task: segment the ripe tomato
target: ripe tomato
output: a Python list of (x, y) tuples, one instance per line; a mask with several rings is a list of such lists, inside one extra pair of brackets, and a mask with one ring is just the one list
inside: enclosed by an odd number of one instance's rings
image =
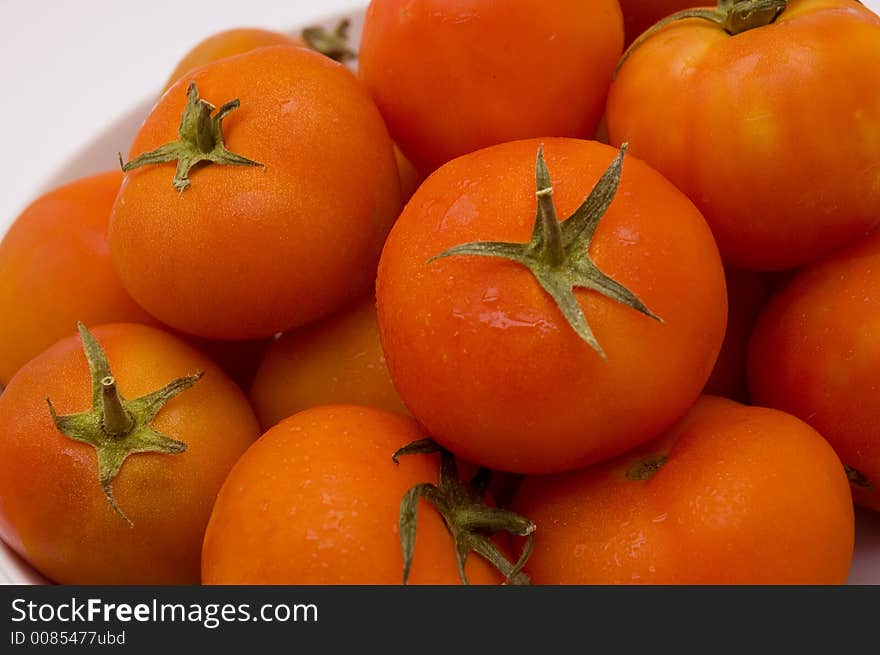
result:
[(254, 28), (235, 28), (214, 34), (201, 41), (188, 52), (180, 61), (164, 87), (163, 92), (169, 88), (178, 80), (186, 74), (206, 64), (228, 57), (244, 53), (258, 48), (279, 45), (304, 45), (302, 39), (269, 30)]
[(543, 0), (510, 0), (502, 3), (479, 0), (372, 0), (367, 11), (360, 51), (360, 74), (378, 104), (395, 140), (417, 168), (426, 174), (452, 158), (490, 145), (530, 137), (553, 136), (588, 137), (594, 135), (602, 114), (612, 72), (620, 56), (623, 42), (622, 20), (617, 0), (558, 0), (550, 5)]
[(880, 441), (877, 430), (880, 425), (880, 345), (876, 331), (880, 323), (880, 232), (875, 232), (868, 240), (802, 272), (770, 302), (757, 324), (749, 349), (749, 387), (755, 402), (787, 411), (805, 420), (827, 439), (850, 470), (853, 494), (857, 503), (880, 511)]
[(845, 474), (838, 458), (820, 435), (794, 417), (774, 410), (744, 406), (726, 399), (704, 396), (674, 429), (656, 443), (597, 467), (562, 475), (526, 478), (513, 504), (537, 523), (534, 552), (526, 567), (536, 584), (837, 584), (845, 582), (850, 567), (854, 541), (854, 517)]
[[(306, 410), (277, 424), (260, 438), (237, 463), (220, 491), (205, 537), (202, 565), (203, 581), (208, 584), (400, 584), (404, 570), (398, 525), (402, 497), (415, 485), (437, 480), (437, 457), (423, 454), (403, 457), (395, 465), (391, 456), (399, 448), (422, 437), (416, 422), (405, 416), (372, 408), (349, 406), (324, 406)], [(456, 584), (459, 579), (453, 542), (439, 514), (422, 501), (409, 582), (419, 584)], [(481, 584), (500, 583), (501, 577), (483, 559), (471, 556), (466, 567), (469, 582)]]
[(121, 182), (121, 173), (109, 172), (78, 180), (49, 192), (35, 201), (18, 217), (0, 243), (0, 387), (6, 385), (19, 368), (59, 339), (68, 335), (78, 320), (90, 325), (116, 321), (126, 321), (151, 323), (156, 322), (126, 294), (111, 264), (106, 234), (110, 211)]
[(778, 0), (768, 12), (751, 13), (751, 23), (742, 21), (737, 10), (731, 14), (730, 31), (746, 30), (733, 36), (714, 22), (690, 19), (669, 25), (634, 49), (620, 70), (609, 94), (607, 118), (611, 144), (629, 143), (633, 153), (654, 166), (697, 203), (712, 228), (726, 264), (742, 269), (780, 270), (804, 265), (867, 233), (880, 219), (880, 109), (876, 89), (880, 87), (880, 17), (853, 0), (792, 0), (773, 23), (764, 26), (786, 2)]
[(380, 342), (374, 295), (370, 295), (326, 319), (283, 335), (270, 347), (257, 372), (251, 392), (253, 405), (262, 426), (267, 429), (281, 420), (311, 407), (330, 404), (356, 404), (405, 413), (406, 409), (395, 390), (389, 374)]
[[(95, 328), (93, 340), (84, 332), (85, 343), (99, 342), (109, 359), (109, 369), (93, 356), (94, 373), (90, 384), (90, 367), (79, 336), (63, 339), (21, 368), (0, 398), (0, 537), (49, 579), (65, 584), (197, 584), (201, 543), (215, 496), (232, 465), (258, 435), (258, 426), (245, 397), (216, 365), (178, 339), (156, 329), (134, 324), (112, 324)], [(102, 393), (102, 381), (109, 380), (124, 398), (121, 412), (110, 387)], [(47, 397), (60, 418), (54, 424)], [(100, 401), (105, 392), (111, 397), (104, 406)], [(85, 417), (66, 416), (91, 410)], [(161, 388), (163, 394), (143, 398)]]
[[(381, 245), (400, 208), (399, 186), (392, 145), (377, 109), (349, 70), (328, 58), (301, 48), (276, 45), (218, 61), (184, 77), (161, 97), (135, 139), (131, 155), (146, 153), (174, 140), (186, 105), (185, 131), (202, 129), (201, 141), (214, 139), (215, 157), (241, 165), (211, 163), (192, 170), (190, 187), (184, 170), (174, 174), (175, 162), (137, 167), (126, 175), (111, 217), (109, 238), (112, 259), (126, 289), (150, 313), (177, 329), (208, 338), (242, 339), (263, 337), (315, 320), (365, 292), (373, 281)], [(210, 108), (197, 96), (219, 104), (240, 97), (241, 108), (230, 113), (220, 127), (218, 117), (231, 110), (229, 105), (209, 118)], [(218, 138), (221, 129), (226, 146)]]
[(749, 341), (756, 322), (771, 293), (772, 282), (764, 274), (727, 268), (725, 275), (728, 294), (728, 321), (723, 344), (714, 368), (703, 392), (708, 394), (721, 396), (744, 402), (748, 399), (746, 376), (746, 361)]
[(630, 43), (645, 31), (662, 19), (683, 9), (709, 4), (709, 2), (697, 0), (619, 0), (623, 15), (626, 45)]
[[(493, 147), (456, 159), (429, 176), (406, 207), (385, 244), (376, 284), (381, 338), (394, 384), (410, 411), (443, 446), (475, 464), (512, 472), (543, 473), (575, 468), (615, 455), (650, 439), (673, 424), (697, 398), (719, 353), (727, 315), (723, 270), (710, 231), (694, 205), (661, 176), (635, 158), (625, 159), (620, 179), (621, 156), (615, 149), (593, 142), (565, 139), (543, 140), (553, 185), (541, 183), (537, 228), (532, 228), (536, 209), (535, 160), (541, 141), (527, 140)], [(496, 244), (502, 250), (518, 249), (523, 260), (538, 259), (532, 270), (516, 260), (459, 255), (428, 261), (451, 248), (477, 240), (515, 242), (520, 245)], [(578, 216), (598, 220), (578, 227), (555, 222), (552, 203), (562, 219), (579, 207), (601, 174), (602, 180)], [(524, 249), (530, 235), (541, 237), (545, 245), (562, 238), (565, 251), (557, 254)], [(608, 183), (620, 178), (617, 195)], [(572, 283), (575, 274), (587, 280)]]

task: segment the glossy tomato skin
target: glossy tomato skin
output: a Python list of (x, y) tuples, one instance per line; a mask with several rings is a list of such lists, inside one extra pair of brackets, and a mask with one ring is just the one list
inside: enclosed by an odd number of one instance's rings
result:
[(107, 172), (78, 180), (49, 192), (36, 200), (18, 217), (0, 243), (0, 387), (8, 383), (16, 371), (30, 359), (73, 331), (78, 321), (91, 325), (115, 321), (156, 322), (126, 294), (112, 266), (107, 241), (107, 229), (110, 212), (121, 182), (121, 172)]
[(867, 240), (799, 273), (791, 283), (775, 296), (762, 314), (750, 343), (748, 366), (750, 391), (755, 402), (787, 411), (805, 420), (828, 439), (844, 463), (860, 472), (868, 484), (852, 484), (856, 503), (880, 511), (880, 441), (877, 437), (880, 424), (880, 405), (877, 394), (880, 384), (880, 348), (875, 331), (880, 319), (880, 233), (875, 233)]
[[(526, 569), (536, 584), (844, 584), (850, 568), (854, 541), (853, 509), (842, 465), (826, 441), (802, 421), (776, 410), (744, 406), (726, 399), (704, 396), (672, 431), (653, 444), (600, 466), (563, 475), (526, 478), (513, 504), (538, 524), (534, 551)], [(667, 458), (649, 479), (629, 479), (648, 462), (657, 462), (659, 457)]]
[(601, 118), (611, 75), (623, 48), (622, 20), (617, 0), (558, 0), (551, 5), (541, 0), (514, 0), (502, 3), (477, 0), (372, 0), (367, 11), (360, 50), (359, 73), (378, 104), (396, 142), (417, 168), (426, 174), (455, 157), (480, 148), (517, 139), (544, 136), (592, 137)]
[[(204, 584), (401, 584), (403, 561), (398, 531), (400, 501), (409, 488), (424, 481), (436, 483), (439, 465), (436, 456), (423, 455), (402, 457), (396, 466), (390, 457), (399, 447), (425, 437), (413, 420), (393, 412), (366, 407), (340, 405), (311, 408), (279, 423), (261, 437), (238, 462), (221, 489), (206, 535), (202, 563)], [(419, 508), (418, 527), (410, 584), (459, 584), (452, 541), (439, 514), (422, 501)], [(501, 578), (479, 556), (470, 557), (466, 570), (471, 584), (500, 584)]]
[(631, 43), (645, 31), (664, 18), (684, 9), (695, 7), (712, 5), (712, 1), (686, 0), (619, 0), (623, 15), (625, 39), (627, 45)]
[(536, 209), (534, 173), (537, 148), (543, 142), (560, 220), (577, 208), (618, 152), (598, 143), (567, 139), (519, 141), (479, 151), (450, 162), (429, 177), (406, 207), (386, 243), (379, 269), (377, 292), (380, 332), (393, 382), (408, 408), (436, 440), (463, 458), (491, 468), (524, 473), (546, 473), (576, 468), (615, 455), (650, 439), (672, 425), (698, 397), (719, 352), (727, 316), (723, 270), (708, 227), (694, 206), (662, 177), (634, 157), (625, 158), (620, 189), (595, 234), (590, 253), (599, 268), (635, 293), (663, 322), (658, 322), (592, 291), (580, 289), (575, 292), (596, 338), (608, 357), (604, 360), (572, 330), (551, 298), (524, 266), (496, 258), (452, 257), (428, 263), (429, 259), (453, 246), (477, 240), (525, 242), (530, 238)]
[(766, 274), (732, 269), (725, 269), (725, 276), (728, 295), (728, 320), (721, 351), (703, 393), (725, 397), (745, 403), (748, 398), (747, 386), (746, 363), (749, 340), (760, 313), (768, 301), (772, 292), (773, 282)]
[(21, 369), (0, 397), (0, 537), (50, 580), (64, 584), (194, 584), (199, 582), (200, 547), (216, 493), (235, 461), (259, 435), (257, 422), (244, 396), (216, 365), (180, 340), (156, 329), (133, 324), (111, 324), (91, 330), (105, 350), (122, 396), (131, 399), (158, 389), (174, 379), (204, 370), (202, 380), (167, 403), (150, 425), (163, 434), (186, 442), (189, 448), (179, 455), (137, 454), (128, 457), (112, 484), (114, 496), (134, 526), (130, 526), (111, 508), (99, 484), (95, 448), (62, 435), (52, 421), (46, 401), (49, 397), (60, 415), (89, 409), (91, 389), (88, 367), (79, 337), (64, 338)]
[(259, 167), (203, 165), (191, 171), (191, 187), (180, 193), (172, 186), (175, 163), (137, 168), (126, 175), (111, 217), (110, 246), (114, 264), (130, 294), (153, 315), (177, 329), (200, 336), (219, 339), (250, 339), (264, 337), (315, 320), (367, 291), (373, 280), (382, 243), (400, 208), (399, 184), (392, 145), (377, 109), (351, 72), (331, 59), (302, 48), (275, 45), (215, 62), (181, 78), (157, 103), (135, 139), (130, 155), (138, 155), (175, 139), (189, 83), (195, 80), (202, 98), (217, 105), (239, 97), (242, 105), (227, 116), (222, 124), (227, 148), (263, 164)]
[(630, 143), (631, 152), (657, 168), (696, 203), (711, 226), (726, 264), (740, 269), (781, 270), (805, 265), (866, 234), (880, 219), (880, 110), (875, 91), (880, 85), (880, 18), (853, 0), (793, 0), (775, 23), (731, 37), (708, 21), (688, 20), (669, 26), (636, 49), (620, 70), (609, 94), (607, 117), (611, 144)]
[(259, 366), (251, 391), (252, 403), (264, 429), (268, 429), (283, 419), (314, 406), (333, 404), (355, 404), (406, 413), (406, 409), (393, 386), (380, 341), (374, 294), (370, 294), (324, 320), (285, 334), (272, 344)]
[(257, 28), (235, 28), (214, 34), (204, 39), (194, 46), (180, 61), (171, 75), (163, 90), (167, 90), (175, 82), (186, 74), (202, 66), (224, 58), (248, 52), (257, 48), (279, 45), (288, 45), (305, 46), (301, 39), (275, 31)]

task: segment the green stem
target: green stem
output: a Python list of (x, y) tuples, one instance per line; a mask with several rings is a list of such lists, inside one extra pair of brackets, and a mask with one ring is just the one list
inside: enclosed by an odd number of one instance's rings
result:
[(153, 150), (142, 154), (127, 163), (122, 164), (122, 171), (127, 172), (143, 166), (177, 162), (177, 167), (172, 183), (174, 188), (181, 192), (190, 186), (189, 173), (195, 165), (204, 162), (220, 165), (247, 166), (262, 166), (262, 164), (230, 151), (225, 147), (222, 129), (222, 121), (229, 113), (238, 108), (240, 104), (237, 98), (226, 103), (213, 115), (215, 109), (214, 105), (200, 98), (196, 83), (192, 81), (187, 90), (187, 101), (180, 122), (177, 140), (165, 144)]
[(111, 437), (118, 437), (129, 433), (134, 425), (134, 421), (124, 407), (122, 399), (118, 391), (115, 378), (111, 376), (106, 376), (101, 381), (101, 401), (104, 431)]
[[(476, 552), (503, 574), (507, 584), (530, 584), (529, 578), (522, 570), (532, 550), (535, 526), (531, 521), (511, 511), (486, 505), (484, 497), (485, 487), (488, 482), (488, 470), (481, 470), (470, 484), (462, 482), (458, 476), (454, 456), (430, 440), (424, 439), (404, 447), (393, 454), (392, 459), (397, 464), (400, 456), (440, 452), (441, 458), (439, 484), (421, 483), (408, 490), (401, 502), (399, 516), (399, 530), (403, 556), (403, 583), (407, 582), (413, 558), (417, 525), (417, 509), (420, 500), (425, 499), (441, 515), (452, 538), (459, 572), (463, 584), (469, 584), (465, 572), (465, 565), (470, 552)], [(511, 563), (492, 542), (491, 537), (501, 532), (528, 538), (517, 563)]]
[(321, 26), (306, 27), (301, 34), (303, 40), (309, 48), (341, 63), (357, 58), (357, 54), (348, 46), (348, 30), (351, 22), (347, 19), (342, 19), (331, 32)]

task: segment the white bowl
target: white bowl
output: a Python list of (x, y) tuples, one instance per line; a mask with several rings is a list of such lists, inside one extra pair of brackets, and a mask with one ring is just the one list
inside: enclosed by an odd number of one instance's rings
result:
[[(126, 153), (132, 138), (156, 99), (152, 97), (142, 101), (124, 113), (84, 148), (70, 156), (67, 160), (53, 175), (48, 178), (42, 188), (43, 192), (86, 175), (108, 169), (118, 150)], [(856, 510), (856, 550), (848, 584), (880, 584), (880, 513)], [(46, 584), (46, 580), (12, 551), (0, 540), (0, 584)], [(351, 44), (357, 50), (364, 14), (363, 9), (357, 9), (343, 14), (351, 19)], [(310, 21), (309, 25), (320, 24), (329, 28), (335, 26), (343, 15), (336, 15), (322, 20)], [(864, 3), (875, 11), (880, 10), (880, 0), (869, 0)], [(0, 232), (4, 231), (13, 217), (0, 217)], [(287, 33), (298, 34), (301, 28), (293, 28)], [(808, 497), (802, 502), (811, 502)]]

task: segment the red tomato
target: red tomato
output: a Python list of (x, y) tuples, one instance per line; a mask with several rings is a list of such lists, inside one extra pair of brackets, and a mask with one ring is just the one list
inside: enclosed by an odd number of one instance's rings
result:
[(367, 11), (360, 51), (359, 73), (375, 99), (397, 144), (420, 171), (427, 173), (455, 157), (480, 148), (517, 139), (548, 136), (593, 137), (602, 114), (612, 72), (621, 54), (623, 41), (621, 12), (617, 0), (556, 0), (552, 5), (542, 0), (509, 0), (500, 3), (481, 0), (372, 0)]
[(708, 394), (721, 396), (744, 402), (748, 399), (746, 376), (746, 360), (749, 340), (758, 317), (770, 297), (772, 284), (765, 274), (731, 269), (726, 269), (725, 274), (728, 296), (728, 321), (723, 344), (714, 368), (703, 392)]
[[(202, 563), (203, 581), (208, 584), (400, 584), (404, 570), (399, 529), (401, 500), (413, 486), (437, 481), (438, 469), (436, 456), (416, 455), (401, 457), (398, 465), (392, 461), (392, 454), (403, 446), (423, 438), (415, 421), (396, 413), (358, 406), (325, 406), (313, 408), (287, 418), (265, 433), (241, 458), (228, 477), (218, 497), (205, 538)], [(425, 502), (420, 503), (410, 582), (417, 584), (456, 584), (459, 579), (454, 545), (441, 516)], [(498, 584), (503, 578), (478, 556), (471, 556), (465, 569), (471, 584)]]
[(743, 406), (731, 401), (707, 396), (666, 436), (643, 449), (597, 467), (562, 475), (527, 478), (518, 492), (513, 506), (536, 521), (535, 547), (526, 569), (536, 584), (842, 584), (847, 578), (853, 553), (854, 533), (853, 509), (841, 463), (821, 436), (800, 420), (776, 410)]
[(619, 0), (623, 14), (625, 39), (627, 45), (662, 19), (684, 9), (709, 4), (711, 2), (696, 0)]
[[(684, 191), (699, 207), (712, 228), (726, 265), (750, 270), (781, 270), (805, 265), (866, 234), (880, 219), (880, 106), (876, 91), (880, 86), (880, 18), (855, 0), (791, 0), (775, 21), (760, 27), (774, 17), (774, 11), (754, 13), (749, 24), (733, 18), (727, 29), (707, 20), (684, 20), (665, 27), (634, 50), (620, 69), (609, 96), (607, 118), (611, 144), (629, 143), (633, 154), (644, 159)], [(787, 5), (781, 0), (773, 8)]]
[(406, 409), (393, 386), (381, 346), (373, 293), (324, 320), (287, 333), (272, 344), (259, 367), (251, 391), (251, 398), (262, 426), (267, 429), (284, 419), (310, 407), (331, 404), (356, 404), (406, 413)]
[[(184, 145), (167, 146), (160, 154), (183, 149), (184, 159), (203, 147), (194, 134), (211, 133), (212, 156), (243, 165), (201, 164), (187, 176), (171, 161), (152, 165), (153, 157), (137, 160), (144, 165), (127, 173), (112, 213), (109, 236), (112, 260), (126, 289), (150, 313), (178, 330), (213, 339), (248, 339), (264, 337), (320, 318), (367, 291), (372, 283), (383, 241), (400, 208), (399, 181), (391, 142), (377, 108), (351, 72), (331, 59), (299, 47), (273, 46), (211, 63), (182, 78), (158, 101), (133, 142), (132, 156), (148, 153), (178, 139), (178, 128), (185, 110), (188, 117)], [(240, 108), (229, 105), (212, 113), (205, 101), (219, 105), (240, 97)], [(221, 126), (217, 117), (229, 111)]]
[[(32, 360), (18, 372), (0, 398), (0, 537), (43, 574), (61, 584), (197, 584), (203, 536), (215, 497), (231, 466), (259, 434), (257, 422), (243, 394), (215, 364), (180, 340), (156, 329), (130, 323), (95, 327), (93, 335), (105, 352), (103, 369), (92, 360), (93, 375), (79, 336), (63, 339)], [(122, 408), (112, 400), (102, 403), (104, 379), (112, 381), (112, 395), (122, 394)], [(54, 423), (47, 397), (60, 418)], [(88, 411), (84, 427), (83, 417), (70, 417)]]
[(770, 302), (759, 320), (750, 345), (749, 358), (749, 387), (754, 401), (792, 413), (816, 428), (831, 444), (850, 471), (854, 498), (858, 504), (880, 511), (880, 439), (877, 432), (880, 427), (880, 341), (877, 337), (880, 324), (880, 232), (875, 232), (868, 240), (802, 272)]
[[(698, 396), (718, 356), (726, 318), (726, 298), (722, 266), (709, 229), (695, 207), (665, 179), (635, 158), (624, 159), (620, 187), (597, 226), (592, 222), (569, 247), (559, 264), (539, 264), (540, 275), (552, 275), (571, 312), (580, 314), (593, 333), (593, 345), (573, 327), (553, 298), (526, 265), (498, 257), (455, 256), (429, 261), (450, 248), (476, 241), (515, 242), (521, 251), (533, 233), (536, 208), (553, 202), (561, 220), (580, 206), (608, 165), (619, 166), (618, 151), (598, 143), (568, 139), (545, 139), (546, 163), (552, 176), (552, 196), (544, 189), (536, 202), (535, 159), (541, 141), (529, 140), (496, 146), (459, 158), (439, 169), (422, 184), (395, 225), (383, 251), (377, 284), (380, 335), (394, 384), (409, 409), (439, 443), (469, 461), (503, 471), (543, 473), (575, 468), (615, 455), (657, 436), (683, 415)], [(608, 291), (621, 284), (663, 322), (591, 288), (578, 288), (573, 295), (566, 277), (580, 270), (587, 258), (612, 281), (601, 282)], [(598, 220), (595, 197), (591, 197), (592, 215)], [(594, 238), (587, 244), (582, 236), (594, 230)]]

